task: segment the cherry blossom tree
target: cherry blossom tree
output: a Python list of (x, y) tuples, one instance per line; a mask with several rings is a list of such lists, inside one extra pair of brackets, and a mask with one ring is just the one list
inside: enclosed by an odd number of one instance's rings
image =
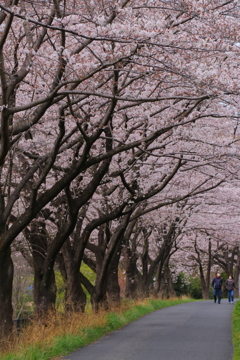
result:
[[(238, 7), (235, 1), (225, 2), (218, 0), (213, 5), (204, 1), (137, 1), (125, 0), (114, 2), (108, 0), (87, 2), (81, 0), (44, 2), (17, 0), (6, 0), (0, 6), (0, 77), (1, 81), (0, 106), (1, 111), (0, 188), (0, 333), (9, 336), (12, 326), (12, 308), (11, 301), (13, 266), (11, 258), (11, 245), (22, 232), (30, 230), (40, 213), (48, 207), (52, 211), (54, 201), (64, 195), (68, 204), (68, 210), (65, 220), (52, 240), (46, 246), (39, 282), (41, 286), (40, 307), (48, 308), (54, 263), (60, 250), (71, 234), (77, 222), (79, 212), (93, 196), (102, 181), (109, 181), (109, 173), (119, 172), (118, 176), (128, 192), (133, 189), (135, 178), (140, 191), (135, 201), (139, 203), (156, 196), (158, 204), (148, 203), (145, 213), (165, 203), (169, 204), (214, 187), (227, 178), (219, 169), (222, 165), (222, 156), (227, 157), (225, 146), (211, 154), (203, 151), (203, 139), (192, 137), (195, 127), (197, 133), (203, 123), (207, 132), (208, 120), (219, 122), (236, 122), (239, 114), (237, 100), (239, 93), (238, 68)], [(194, 162), (201, 171), (194, 171)], [(146, 185), (146, 171), (150, 180)], [(192, 174), (184, 177), (184, 171)]]

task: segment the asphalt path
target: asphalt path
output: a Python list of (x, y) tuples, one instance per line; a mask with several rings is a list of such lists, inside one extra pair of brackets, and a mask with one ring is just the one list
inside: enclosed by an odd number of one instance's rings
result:
[(234, 304), (228, 304), (227, 300), (223, 299), (220, 305), (211, 301), (201, 301), (182, 304), (158, 310), (139, 319), (91, 344), (68, 355), (63, 359), (74, 360), (232, 360), (233, 352), (231, 324), (231, 317)]

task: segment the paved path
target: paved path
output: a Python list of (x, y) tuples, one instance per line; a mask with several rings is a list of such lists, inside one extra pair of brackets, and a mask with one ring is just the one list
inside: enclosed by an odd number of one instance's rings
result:
[(233, 349), (232, 344), (231, 317), (233, 306), (224, 299), (221, 304), (214, 304), (213, 301), (202, 301), (178, 305), (156, 311), (104, 337), (100, 340), (81, 349), (63, 358), (74, 360), (232, 360)]

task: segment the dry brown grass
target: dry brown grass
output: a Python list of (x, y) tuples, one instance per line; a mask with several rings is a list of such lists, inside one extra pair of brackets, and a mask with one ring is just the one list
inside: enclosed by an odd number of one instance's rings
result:
[(44, 320), (33, 320), (30, 325), (20, 331), (19, 337), (17, 334), (14, 337), (14, 341), (11, 346), (11, 351), (16, 351), (21, 350), (30, 346), (39, 345), (37, 344), (46, 345), (50, 345), (55, 337), (63, 336), (67, 334), (80, 334), (84, 327), (91, 327), (104, 326), (106, 322), (106, 312), (101, 311), (97, 314), (85, 314), (75, 313), (63, 315), (64, 314), (49, 314)]
[[(5, 349), (0, 350), (0, 354), (3, 354), (7, 352), (20, 352), (26, 349), (30, 346), (36, 346), (45, 347), (54, 343), (54, 339), (66, 335), (83, 334), (84, 327), (85, 328), (104, 327), (107, 322), (107, 313), (113, 312), (120, 315), (127, 310), (132, 308), (137, 305), (147, 305), (149, 299), (144, 299), (140, 300), (123, 300), (120, 306), (111, 308), (109, 311), (101, 310), (97, 313), (93, 313), (90, 309), (85, 313), (70, 313), (66, 314), (58, 313), (49, 313), (44, 320), (34, 320), (25, 328), (21, 330), (19, 334), (16, 331), (13, 335), (13, 341), (6, 344)], [(171, 300), (177, 300), (172, 298)]]
[(145, 299), (140, 301), (123, 301), (119, 307), (114, 307), (108, 311), (101, 310), (97, 313), (93, 313), (90, 309), (87, 313), (70, 313), (66, 314), (56, 313), (50, 313), (42, 320), (33, 319), (27, 327), (21, 330), (19, 334), (15, 331), (13, 334), (13, 340), (5, 343), (4, 350), (2, 348), (2, 354), (6, 352), (16, 352), (28, 347), (40, 344), (45, 346), (51, 344), (55, 338), (69, 334), (81, 334), (84, 328), (89, 327), (98, 327), (106, 325), (106, 316), (109, 312), (113, 311), (120, 314), (135, 305), (147, 303)]

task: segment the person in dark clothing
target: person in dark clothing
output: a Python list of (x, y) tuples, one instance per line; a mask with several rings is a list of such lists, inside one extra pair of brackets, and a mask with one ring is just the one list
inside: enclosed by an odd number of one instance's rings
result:
[(212, 282), (212, 286), (214, 289), (214, 302), (215, 304), (218, 297), (218, 304), (222, 303), (221, 302), (222, 296), (222, 284), (223, 280), (220, 275), (221, 274), (217, 273), (215, 278), (214, 278)]
[(236, 288), (235, 283), (231, 275), (230, 275), (225, 284), (226, 290), (227, 288), (228, 296), (228, 301), (229, 303), (233, 303), (234, 301), (234, 289)]

